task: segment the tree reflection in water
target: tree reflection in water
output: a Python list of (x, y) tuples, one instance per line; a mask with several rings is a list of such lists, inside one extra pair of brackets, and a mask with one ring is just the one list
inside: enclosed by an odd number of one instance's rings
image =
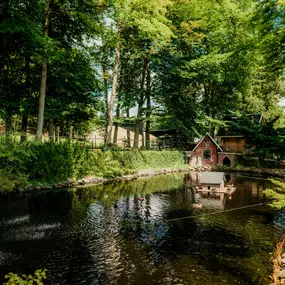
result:
[[(2, 220), (0, 227), (0, 250), (2, 254), (0, 261), (1, 272), (14, 271), (24, 273), (32, 272), (36, 268), (48, 268), (48, 284), (200, 284), (235, 284), (239, 282), (245, 284), (261, 284), (264, 277), (270, 272), (269, 255), (280, 231), (273, 223), (279, 214), (266, 207), (260, 207), (212, 215), (200, 215), (218, 210), (212, 203), (205, 204), (203, 209), (193, 209), (192, 204), (198, 201), (193, 190), (192, 176), (179, 174), (142, 179), (131, 183), (126, 182), (79, 189), (75, 191), (56, 191), (25, 195), (9, 202), (1, 202), (0, 213)], [(235, 176), (225, 178), (227, 183), (232, 183), (237, 188), (230, 199), (223, 200), (222, 209), (230, 209), (263, 201), (263, 189), (270, 187), (266, 180)], [(191, 216), (189, 219), (170, 222), (167, 219)]]

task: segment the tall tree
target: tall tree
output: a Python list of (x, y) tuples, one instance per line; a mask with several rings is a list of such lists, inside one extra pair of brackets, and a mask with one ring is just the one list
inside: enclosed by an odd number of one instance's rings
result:
[[(39, 99), (39, 107), (37, 125), (37, 129), (36, 134), (37, 140), (42, 140), (43, 127), (44, 121), (44, 116), (45, 102), (46, 92), (47, 70), (47, 57), (45, 54), (42, 59), (41, 78), (40, 90)], [(50, 21), (50, 17), (52, 10), (53, 0), (46, 0), (45, 9), (45, 13), (43, 31), (43, 35), (46, 40), (48, 39), (48, 34)]]
[[(107, 131), (108, 133), (107, 138), (107, 142), (110, 143), (111, 139), (112, 121), (114, 109), (114, 104), (116, 97), (118, 74), (118, 70), (120, 62), (120, 54), (122, 49), (129, 49), (136, 52), (132, 57), (133, 58), (138, 57), (139, 52), (130, 47), (135, 43), (138, 47), (138, 42), (144, 39), (152, 38), (152, 50), (158, 49), (161, 41), (164, 42), (171, 37), (172, 33), (167, 24), (167, 20), (165, 16), (167, 11), (167, 6), (171, 3), (168, 1), (149, 0), (145, 1), (139, 0), (127, 1), (117, 0), (114, 4), (114, 8), (111, 12), (110, 18), (114, 21), (117, 33), (116, 34), (116, 50), (113, 73), (113, 81), (111, 95), (108, 108), (109, 116), (108, 114)], [(125, 34), (131, 41), (127, 42), (124, 38)], [(127, 52), (130, 56), (130, 51)], [(140, 49), (140, 55), (142, 54)]]
[(257, 67), (258, 55), (257, 44), (259, 39), (252, 23), (254, 15), (255, 1), (194, 1), (176, 2), (170, 10), (169, 17), (173, 23), (173, 29), (176, 36), (171, 47), (162, 51), (160, 55), (161, 64), (155, 67), (158, 84), (156, 90), (158, 100), (165, 106), (167, 114), (171, 115), (179, 128), (190, 137), (207, 132), (215, 133), (216, 124), (227, 112), (242, 110), (245, 106), (244, 102), (251, 90), (253, 78)]

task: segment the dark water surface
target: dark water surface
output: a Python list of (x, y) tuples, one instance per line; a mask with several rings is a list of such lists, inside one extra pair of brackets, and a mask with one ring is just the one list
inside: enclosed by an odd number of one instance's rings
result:
[[(234, 176), (227, 175), (222, 183), (233, 184), (236, 189), (234, 193), (220, 198), (207, 197), (201, 198), (191, 190), (190, 185), (201, 182), (199, 175), (195, 176), (180, 174), (144, 179), (129, 183), (124, 183), (80, 189), (76, 191), (58, 191), (31, 193), (0, 200), (0, 284), (3, 276), (9, 272), (30, 273), (39, 268), (48, 268), (46, 284), (118, 284), (122, 285), (133, 284), (139, 285), (152, 284), (208, 284), (266, 284), (264, 279), (270, 272), (270, 259), (274, 244), (278, 239), (285, 225), (285, 216), (283, 212), (274, 212), (267, 206), (259, 206), (232, 211), (227, 210), (263, 202), (263, 190), (273, 186), (265, 179)], [(204, 204), (203, 209), (194, 209), (192, 204), (197, 202)], [(167, 220), (191, 215), (190, 219), (170, 221)], [(225, 213), (203, 215), (221, 210)]]

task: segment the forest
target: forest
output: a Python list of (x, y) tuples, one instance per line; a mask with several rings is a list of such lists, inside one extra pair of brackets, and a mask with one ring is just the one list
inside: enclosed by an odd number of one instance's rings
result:
[(283, 127), (285, 122), (280, 100), (285, 97), (284, 80), (285, 1), (280, 0), (75, 0), (0, 0), (0, 104), (1, 130), (3, 134), (20, 133), (22, 142), (26, 140), (28, 134), (35, 135), (37, 140), (42, 140), (42, 134), (84, 137), (95, 127), (105, 128), (105, 143), (116, 143), (116, 130), (112, 138), (112, 128), (124, 124), (134, 126), (135, 135), (132, 147), (137, 148), (140, 128), (145, 130), (146, 148), (149, 148), (151, 129), (178, 129), (181, 141), (208, 133), (214, 134), (222, 124), (225, 115), (263, 113), (267, 119), (272, 120), (278, 116), (275, 126)]

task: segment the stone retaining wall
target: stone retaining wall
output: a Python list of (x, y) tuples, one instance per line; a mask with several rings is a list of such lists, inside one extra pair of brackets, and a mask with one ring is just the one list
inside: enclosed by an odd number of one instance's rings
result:
[[(111, 178), (110, 179), (98, 177), (86, 177), (77, 181), (70, 178), (66, 181), (58, 183), (54, 185), (39, 185), (37, 186), (29, 185), (24, 188), (19, 188), (13, 192), (22, 192), (38, 190), (48, 190), (59, 189), (76, 188), (88, 186), (93, 186), (101, 184), (105, 184), (115, 182), (130, 181), (135, 180), (140, 178), (149, 177), (165, 174), (176, 173), (189, 172), (189, 169), (185, 168), (173, 169), (164, 168), (164, 169), (157, 170), (151, 169), (138, 171), (133, 173), (134, 174), (126, 175), (121, 177)], [(0, 194), (11, 193), (11, 192), (1, 192)]]
[(269, 177), (284, 178), (285, 180), (285, 169), (281, 169), (261, 168), (249, 167), (229, 168), (221, 167), (217, 167), (212, 171), (221, 171), (225, 172), (250, 174), (255, 175), (259, 175), (265, 177)]

